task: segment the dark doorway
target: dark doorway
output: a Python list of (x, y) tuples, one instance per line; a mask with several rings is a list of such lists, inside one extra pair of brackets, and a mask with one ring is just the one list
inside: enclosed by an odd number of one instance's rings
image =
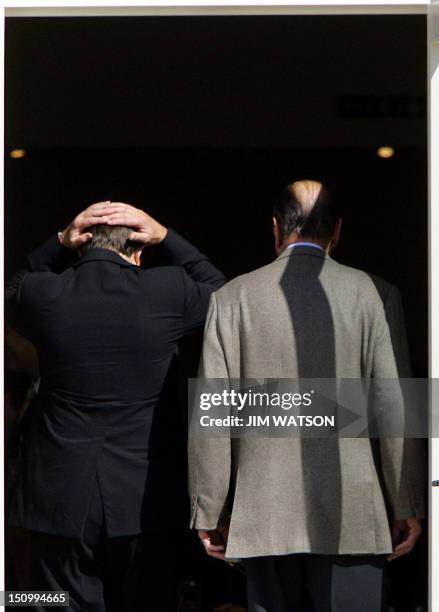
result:
[[(343, 236), (334, 258), (376, 274), (399, 286), (404, 300), (414, 375), (426, 377), (428, 353), (426, 47), (426, 17), (406, 16), (106, 18), (8, 18), (6, 34), (6, 276), (17, 270), (26, 253), (50, 234), (62, 228), (82, 207), (103, 199), (122, 200), (146, 209), (206, 251), (229, 278), (263, 265), (274, 257), (271, 233), (271, 206), (283, 185), (298, 178), (316, 178), (328, 183), (344, 210)], [(392, 568), (392, 597), (399, 611), (426, 604), (426, 549), (424, 541), (413, 555)], [(229, 598), (215, 577), (218, 565), (213, 561), (204, 577), (219, 590), (215, 603), (234, 597), (239, 600), (240, 579), (227, 575)], [(393, 158), (378, 158), (377, 148), (384, 145), (394, 147)], [(24, 149), (27, 155), (16, 160), (9, 155), (14, 149)]]

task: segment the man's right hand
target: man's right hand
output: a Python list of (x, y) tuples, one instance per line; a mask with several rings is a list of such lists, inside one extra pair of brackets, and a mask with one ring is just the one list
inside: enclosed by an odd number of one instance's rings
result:
[(92, 234), (86, 230), (95, 225), (107, 223), (112, 213), (120, 208), (108, 201), (93, 204), (79, 214), (65, 230), (60, 234), (59, 238), (62, 245), (70, 249), (77, 249), (92, 239)]

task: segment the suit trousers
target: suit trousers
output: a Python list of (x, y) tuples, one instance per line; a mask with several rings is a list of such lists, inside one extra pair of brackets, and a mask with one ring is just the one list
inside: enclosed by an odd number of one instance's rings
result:
[(283, 556), (272, 556), (251, 558), (244, 561), (247, 578), (248, 612), (382, 612), (383, 606), (385, 555), (335, 555), (294, 554)]
[[(174, 551), (175, 541), (171, 547), (169, 534), (162, 531), (152, 531), (130, 536), (106, 537), (103, 506), (97, 482), (94, 490), (83, 537), (77, 539), (31, 531), (32, 590), (60, 590), (69, 591), (70, 600), (69, 607), (47, 607), (47, 611), (82, 612), (173, 612), (177, 609), (177, 584)], [(46, 607), (34, 607), (40, 612)]]

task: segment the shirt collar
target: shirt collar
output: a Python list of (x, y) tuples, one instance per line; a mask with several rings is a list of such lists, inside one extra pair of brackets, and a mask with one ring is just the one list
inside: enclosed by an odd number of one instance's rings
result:
[[(292, 257), (307, 256), (316, 257), (320, 259), (330, 258), (324, 249), (318, 245), (314, 243), (309, 243), (297, 242), (293, 245), (289, 245), (278, 255), (277, 260), (286, 257)], [(296, 248), (290, 248), (294, 246)]]
[(310, 242), (303, 241), (299, 241), (291, 244), (286, 247), (287, 249), (291, 249), (297, 247), (303, 247), (303, 246), (315, 248), (325, 252), (325, 250), (320, 245)]
[(109, 249), (97, 248), (88, 251), (82, 256), (79, 259), (73, 266), (74, 267), (87, 263), (91, 261), (104, 261), (114, 263), (119, 265), (123, 267), (130, 267), (139, 268), (136, 265), (131, 263), (122, 257), (117, 253)]

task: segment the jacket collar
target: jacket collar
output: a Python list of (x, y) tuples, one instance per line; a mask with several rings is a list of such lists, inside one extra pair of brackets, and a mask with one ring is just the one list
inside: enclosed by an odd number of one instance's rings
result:
[(128, 267), (139, 268), (136, 265), (131, 263), (122, 257), (114, 251), (107, 249), (99, 248), (95, 248), (90, 250), (82, 256), (81, 256), (79, 260), (73, 264), (74, 269), (75, 268), (80, 265), (94, 261), (104, 261), (112, 263), (119, 265), (123, 267)]
[(286, 257), (304, 255), (308, 255), (321, 258), (329, 258), (326, 252), (316, 248), (309, 246), (303, 245), (305, 246), (297, 246), (289, 248), (287, 246), (276, 259), (280, 259)]

